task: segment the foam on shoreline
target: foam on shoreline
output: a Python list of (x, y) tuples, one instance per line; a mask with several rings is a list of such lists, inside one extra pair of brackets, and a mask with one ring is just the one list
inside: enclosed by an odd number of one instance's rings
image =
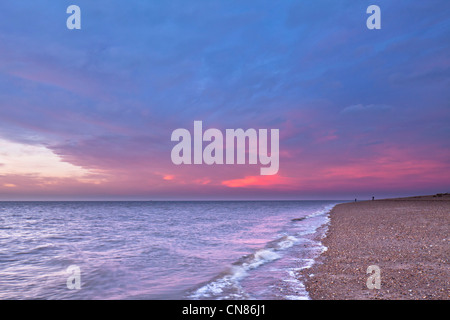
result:
[[(254, 292), (248, 292), (242, 285), (242, 281), (252, 277), (250, 273), (254, 270), (267, 265), (282, 258), (291, 259), (293, 263), (280, 270), (280, 274), (284, 274), (280, 280), (280, 284), (273, 289), (274, 292), (281, 292), (281, 296), (274, 293), (269, 294), (267, 298), (277, 298), (295, 300), (301, 300), (310, 299), (304, 285), (303, 280), (299, 279), (298, 274), (304, 269), (310, 268), (315, 263), (315, 259), (327, 249), (320, 241), (323, 236), (329, 222), (328, 214), (335, 205), (329, 205), (300, 219), (292, 219), (291, 223), (304, 223), (309, 219), (320, 219), (320, 225), (301, 231), (295, 233), (295, 235), (284, 235), (274, 240), (267, 243), (265, 247), (257, 250), (253, 253), (242, 257), (235, 262), (226, 270), (208, 282), (196, 289), (188, 295), (188, 299), (254, 299)], [(289, 248), (295, 251), (304, 249), (306, 256), (297, 257), (289, 256)]]

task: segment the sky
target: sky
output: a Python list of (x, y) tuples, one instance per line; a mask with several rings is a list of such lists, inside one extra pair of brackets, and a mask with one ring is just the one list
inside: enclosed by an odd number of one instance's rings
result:
[[(0, 200), (153, 200), (364, 199), (450, 192), (450, 2), (446, 0), (399, 0), (393, 1), (307, 0), (247, 0), (87, 1), (20, 0), (0, 2)], [(171, 133), (179, 127), (192, 131), (195, 120), (202, 121), (204, 129), (279, 129), (279, 172), (275, 175), (260, 176), (260, 165), (174, 165), (171, 160)], [(81, 31), (66, 28), (67, 7), (73, 3), (81, 7)], [(368, 30), (366, 8), (373, 3), (381, 7), (381, 30)]]

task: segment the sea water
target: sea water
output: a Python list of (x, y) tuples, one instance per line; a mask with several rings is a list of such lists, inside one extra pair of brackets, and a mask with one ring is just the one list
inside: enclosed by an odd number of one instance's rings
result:
[[(338, 201), (214, 201), (180, 202), (161, 201), (137, 202), (0, 202), (0, 299), (309, 299), (299, 273), (302, 269), (310, 267), (325, 248), (321, 245), (319, 233), (324, 231), (328, 222), (328, 213)], [(73, 274), (67, 270), (69, 266), (79, 267), (80, 289), (69, 289), (68, 280)]]

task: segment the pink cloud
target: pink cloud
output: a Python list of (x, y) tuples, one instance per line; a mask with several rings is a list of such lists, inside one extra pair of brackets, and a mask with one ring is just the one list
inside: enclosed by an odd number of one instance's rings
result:
[(289, 178), (283, 177), (279, 175), (269, 175), (267, 176), (246, 176), (245, 178), (239, 179), (228, 180), (222, 181), (222, 185), (232, 188), (249, 187), (268, 187), (276, 185), (281, 185), (288, 184), (290, 180)]

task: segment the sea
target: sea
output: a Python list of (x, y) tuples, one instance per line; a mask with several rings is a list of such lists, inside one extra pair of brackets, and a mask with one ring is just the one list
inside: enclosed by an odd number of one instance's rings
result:
[(339, 201), (109, 201), (40, 202), (0, 202), (0, 299), (65, 299), (107, 300), (111, 299), (192, 300), (216, 300), (234, 299), (245, 300), (310, 299), (299, 272), (312, 266), (320, 254), (326, 250), (321, 241), (326, 231), (329, 220), (329, 212)]

